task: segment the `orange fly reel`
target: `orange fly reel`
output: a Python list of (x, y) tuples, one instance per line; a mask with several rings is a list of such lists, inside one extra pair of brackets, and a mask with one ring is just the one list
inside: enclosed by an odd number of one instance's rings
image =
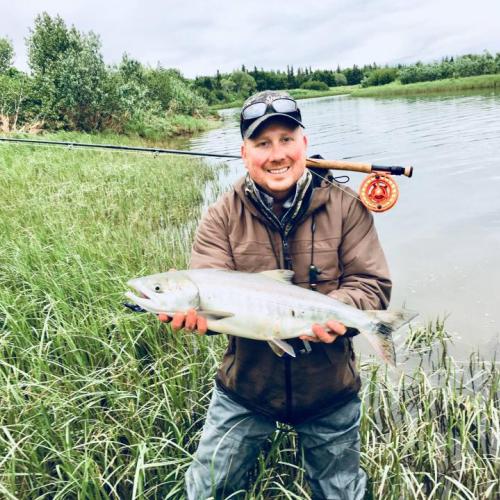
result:
[(361, 184), (359, 190), (360, 201), (370, 210), (377, 212), (382, 212), (388, 210), (394, 206), (397, 201), (399, 194), (399, 190), (397, 185), (390, 174), (380, 173), (372, 173), (365, 178)]

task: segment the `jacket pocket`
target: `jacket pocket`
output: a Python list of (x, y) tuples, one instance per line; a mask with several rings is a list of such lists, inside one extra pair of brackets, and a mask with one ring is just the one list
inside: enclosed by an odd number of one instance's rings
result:
[(329, 344), (323, 343), (319, 344), (323, 349), (331, 365), (336, 365), (336, 366), (342, 363), (346, 363), (349, 357), (347, 339), (341, 338), (343, 337), (338, 337), (335, 341)]

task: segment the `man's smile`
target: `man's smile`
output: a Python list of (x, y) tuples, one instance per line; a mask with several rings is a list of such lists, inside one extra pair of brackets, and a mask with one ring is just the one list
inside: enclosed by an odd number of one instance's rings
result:
[(290, 169), (289, 165), (288, 167), (282, 167), (274, 169), (266, 169), (267, 173), (274, 175), (280, 175), (285, 173)]

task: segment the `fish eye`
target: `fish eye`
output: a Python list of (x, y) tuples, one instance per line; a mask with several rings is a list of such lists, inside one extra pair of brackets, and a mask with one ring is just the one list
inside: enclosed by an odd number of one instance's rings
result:
[(161, 291), (161, 288), (159, 284), (158, 284), (154, 286), (154, 291), (158, 293), (162, 292)]

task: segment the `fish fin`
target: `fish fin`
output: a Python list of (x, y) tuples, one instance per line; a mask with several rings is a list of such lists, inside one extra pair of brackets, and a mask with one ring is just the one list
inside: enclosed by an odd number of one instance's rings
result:
[(207, 319), (217, 320), (227, 318), (234, 316), (234, 313), (226, 312), (227, 311), (214, 310), (204, 309), (202, 310), (198, 310), (197, 313), (201, 316), (205, 317)]
[[(295, 352), (292, 346), (285, 341), (280, 339), (273, 338), (268, 341), (272, 350), (279, 356), (283, 356), (284, 353), (286, 353), (293, 357), (296, 357)], [(281, 352), (281, 354), (278, 353)]]
[(259, 273), (277, 281), (283, 282), (288, 284), (292, 284), (292, 280), (295, 273), (290, 270), (277, 269), (273, 270), (264, 271)]
[(370, 331), (362, 331), (378, 355), (391, 366), (396, 367), (396, 356), (394, 344), (392, 337), (392, 333), (400, 328), (416, 317), (418, 313), (406, 310), (390, 311), (385, 311), (371, 310), (373, 311), (364, 311), (376, 320), (375, 328)]
[(268, 343), (273, 352), (278, 356), (281, 357), (285, 354), (285, 351), (279, 347), (279, 346), (274, 343), (270, 341), (268, 341)]
[(376, 321), (384, 324), (390, 327), (392, 331), (396, 331), (416, 317), (419, 316), (417, 312), (404, 309), (399, 310), (369, 310), (363, 311), (367, 314), (373, 317)]

